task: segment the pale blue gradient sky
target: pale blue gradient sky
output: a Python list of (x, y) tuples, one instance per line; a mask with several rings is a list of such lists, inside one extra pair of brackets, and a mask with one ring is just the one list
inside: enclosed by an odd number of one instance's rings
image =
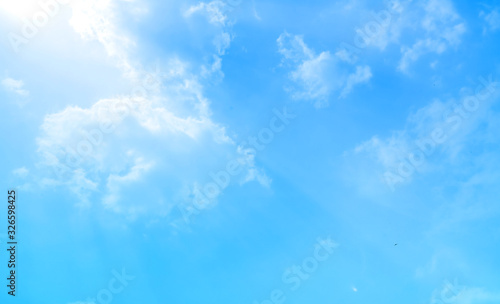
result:
[[(269, 303), (274, 289), (282, 291), (286, 304), (325, 303), (500, 303), (499, 219), (500, 91), (500, 6), (494, 1), (459, 1), (437, 0), (411, 1), (206, 1), (77, 0), (49, 6), (47, 15), (36, 0), (0, 4), (0, 44), (1, 180), (4, 189), (15, 187), (18, 192), (18, 297), (13, 301), (2, 288), (1, 303), (79, 304), (102, 303), (104, 294), (112, 294), (112, 303)], [(315, 256), (318, 240), (329, 239), (339, 245), (294, 290), (290, 280), (283, 280), (283, 274)], [(109, 291), (122, 269), (135, 278), (115, 292)], [(419, 143), (430, 140), (437, 130), (441, 132), (431, 150), (419, 151)], [(237, 162), (238, 174), (228, 174), (228, 164)], [(6, 230), (0, 230), (0, 246), (5, 246)], [(23, 24), (34, 19), (40, 26)], [(8, 271), (1, 262), (2, 278)], [(0, 260), (8, 259), (2, 248)], [(224, 180), (212, 180), (215, 173)]]

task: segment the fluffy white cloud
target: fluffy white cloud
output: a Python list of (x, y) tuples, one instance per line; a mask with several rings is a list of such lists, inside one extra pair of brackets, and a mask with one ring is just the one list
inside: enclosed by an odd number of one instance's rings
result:
[[(102, 190), (108, 193), (104, 203), (110, 206), (116, 202), (121, 183), (130, 183), (154, 168), (154, 163), (176, 169), (174, 173), (179, 175), (179, 179), (186, 183), (195, 181), (200, 175), (193, 172), (182, 174), (182, 168), (177, 166), (191, 158), (201, 158), (199, 162), (193, 161), (191, 165), (209, 171), (210, 163), (204, 159), (205, 153), (226, 153), (232, 149), (236, 155), (236, 146), (226, 134), (225, 129), (212, 121), (209, 116), (208, 103), (196, 90), (196, 86), (179, 83), (179, 90), (170, 96), (158, 97), (152, 100), (134, 97), (124, 97), (100, 100), (90, 108), (69, 107), (58, 113), (47, 115), (41, 127), (42, 133), (38, 139), (38, 149), (45, 165), (55, 170), (56, 175), (54, 179), (58, 183), (66, 185), (80, 196), (83, 203), (93, 191)], [(172, 98), (178, 98), (183, 92), (183, 99), (192, 102), (192, 107), (184, 107), (180, 112), (191, 113), (185, 116), (175, 113), (169, 107), (182, 109)], [(103, 184), (107, 184), (107, 189), (99, 189)], [(167, 173), (173, 177), (173, 172)]]
[[(192, 192), (196, 185), (206, 183), (212, 171), (220, 170), (226, 165), (227, 159), (241, 159), (242, 175), (231, 182), (255, 180), (266, 186), (269, 182), (264, 173), (256, 167), (252, 156), (239, 148), (227, 134), (225, 127), (211, 120), (210, 101), (204, 96), (202, 83), (203, 75), (197, 75), (189, 65), (176, 58), (168, 59), (155, 73), (147, 73), (130, 59), (130, 52), (135, 43), (118, 27), (116, 0), (76, 2), (73, 6), (72, 26), (82, 38), (101, 42), (109, 57), (115, 60), (132, 89), (131, 94), (104, 98), (87, 107), (69, 106), (56, 113), (46, 115), (37, 142), (41, 165), (55, 174), (40, 181), (43, 186), (65, 186), (79, 197), (79, 203), (86, 206), (92, 201), (102, 201), (103, 205), (113, 211), (125, 214), (129, 219), (148, 212), (166, 216), (173, 205), (184, 199), (183, 192)], [(220, 57), (229, 46), (230, 37), (224, 33), (215, 43), (217, 63), (213, 69), (220, 69)], [(208, 20), (218, 25), (227, 26), (227, 22), (219, 18), (215, 4), (191, 9), (190, 14), (203, 10), (216, 16)]]
[(120, 0), (75, 0), (70, 3), (72, 10), (72, 16), (69, 22), (72, 27), (84, 40), (91, 41), (98, 41), (104, 48), (107, 53), (115, 62), (120, 69), (129, 77), (137, 77), (135, 68), (131, 62), (128, 54), (130, 50), (136, 43), (120, 30), (118, 17), (117, 14)]
[(330, 95), (334, 92), (340, 91), (339, 97), (343, 98), (349, 93), (356, 84), (368, 81), (372, 75), (369, 66), (357, 66), (354, 72), (350, 67), (345, 67), (341, 61), (345, 58), (341, 52), (331, 56), (330, 51), (324, 51), (317, 55), (313, 50), (309, 48), (303, 40), (303, 36), (294, 35), (284, 32), (277, 40), (279, 51), (283, 57), (282, 62), (282, 66), (286, 66), (292, 68), (289, 77), (295, 85), (288, 89), (294, 99), (299, 99), (313, 101), (316, 107), (322, 107), (328, 105)]
[[(181, 92), (176, 92), (174, 96), (166, 96), (153, 100), (125, 97), (101, 100), (89, 108), (69, 107), (60, 112), (46, 116), (41, 128), (42, 132), (38, 139), (38, 150), (42, 158), (42, 163), (55, 173), (52, 180), (45, 180), (45, 184), (54, 184), (66, 186), (78, 195), (82, 204), (88, 204), (90, 196), (99, 193), (104, 193), (103, 204), (112, 210), (125, 213), (146, 212), (153, 207), (142, 206), (140, 211), (135, 204), (121, 202), (123, 189), (130, 191), (130, 185), (141, 181), (146, 175), (151, 174), (174, 185), (179, 189), (203, 183), (211, 172), (225, 167), (225, 158), (242, 159), (240, 163), (246, 173), (233, 181), (240, 180), (244, 182), (255, 180), (266, 186), (270, 181), (255, 165), (252, 155), (246, 155), (226, 134), (225, 128), (212, 121), (209, 114), (207, 102), (193, 86), (183, 87), (184, 99), (192, 101), (193, 107), (179, 112), (191, 113), (185, 117), (175, 112), (170, 108), (180, 107), (172, 97), (179, 98)], [(170, 189), (160, 194), (170, 199), (170, 205), (163, 206), (164, 210), (170, 209), (174, 198), (179, 195), (178, 189)], [(150, 187), (163, 188), (157, 182)]]
[(24, 89), (24, 83), (22, 80), (18, 80), (8, 77), (3, 79), (1, 83), (5, 90), (16, 93), (17, 94), (21, 96), (27, 96), (29, 95), (29, 91)]

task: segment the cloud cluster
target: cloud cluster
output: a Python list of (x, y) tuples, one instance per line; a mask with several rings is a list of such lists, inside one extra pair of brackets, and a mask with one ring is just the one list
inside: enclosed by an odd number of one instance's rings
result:
[(408, 72), (409, 66), (423, 55), (429, 53), (441, 54), (446, 51), (449, 47), (454, 47), (460, 44), (462, 35), (465, 33), (466, 29), (465, 23), (455, 10), (451, 1), (447, 0), (429, 0), (423, 6), (423, 17), (420, 25), (423, 31), (422, 37), (420, 37), (409, 47), (405, 46), (401, 48), (402, 56), (398, 68), (404, 72)]
[(313, 101), (316, 107), (323, 107), (328, 105), (330, 96), (336, 92), (339, 98), (345, 98), (356, 84), (367, 82), (372, 76), (371, 71), (369, 66), (356, 66), (354, 72), (350, 65), (342, 60), (345, 59), (339, 52), (333, 55), (328, 51), (324, 51), (317, 55), (304, 41), (302, 36), (298, 35), (293, 35), (284, 31), (277, 40), (279, 52), (282, 56), (282, 66), (291, 68), (289, 77), (293, 84), (289, 89), (293, 99)]
[(22, 80), (18, 80), (8, 77), (3, 79), (1, 83), (5, 90), (15, 93), (21, 96), (27, 96), (29, 95), (29, 91), (25, 89), (24, 88), (24, 83)]
[(408, 73), (412, 64), (425, 54), (433, 53), (438, 55), (443, 53), (452, 47), (457, 47), (461, 42), (462, 37), (466, 30), (465, 22), (456, 11), (450, 0), (428, 0), (424, 1), (400, 0), (393, 0), (383, 10), (368, 13), (371, 19), (362, 26), (355, 29), (354, 46), (344, 43), (340, 44), (340, 49), (337, 53), (350, 62), (356, 62), (362, 48), (371, 47), (384, 51), (390, 44), (399, 47), (402, 55), (398, 65), (398, 71)]
[[(119, 0), (77, 2), (72, 6), (73, 12), (70, 23), (76, 32), (84, 39), (99, 42), (123, 73), (125, 81), (129, 82), (132, 89), (129, 94), (103, 98), (88, 107), (74, 105), (45, 116), (37, 141), (40, 165), (54, 174), (41, 180), (42, 186), (65, 186), (77, 195), (81, 205), (88, 206), (91, 201), (100, 200), (106, 208), (133, 218), (140, 214), (150, 212), (165, 216), (183, 195), (208, 179), (209, 172), (221, 167), (228, 158), (243, 158), (243, 182), (256, 180), (262, 183), (266, 181), (264, 173), (256, 167), (252, 155), (248, 155), (227, 135), (226, 128), (212, 119), (209, 100), (204, 96), (203, 76), (193, 72), (189, 65), (176, 58), (171, 58), (154, 72), (148, 73), (130, 59), (131, 48), (135, 45), (132, 39), (119, 29), (119, 19), (116, 13)], [(226, 26), (226, 21), (218, 12), (218, 6), (214, 4), (202, 5), (188, 10), (188, 15), (201, 11), (208, 12), (210, 22)], [(221, 56), (230, 43), (225, 37), (218, 44), (217, 56)], [(141, 184), (147, 194), (148, 202), (139, 204), (144, 198), (140, 191), (131, 190)]]

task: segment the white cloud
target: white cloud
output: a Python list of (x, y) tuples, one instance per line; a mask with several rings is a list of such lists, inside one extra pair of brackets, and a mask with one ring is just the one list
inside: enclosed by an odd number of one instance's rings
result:
[(355, 73), (349, 75), (345, 84), (345, 86), (341, 93), (340, 97), (343, 97), (347, 96), (355, 85), (360, 83), (367, 82), (372, 76), (371, 70), (369, 66), (357, 66), (356, 69)]
[[(432, 53), (440, 55), (451, 47), (457, 47), (461, 42), (462, 37), (466, 30), (465, 22), (456, 11), (450, 0), (402, 1), (397, 0), (389, 2), (388, 6), (380, 10), (367, 12), (369, 19), (359, 27), (355, 29), (354, 43), (358, 49), (357, 51), (349, 50), (341, 46), (337, 54), (342, 60), (353, 63), (358, 59), (353, 53), (358, 53), (359, 49), (367, 46), (377, 48), (383, 52), (388, 45), (398, 45), (402, 54), (398, 67), (401, 72), (408, 72), (411, 64), (419, 59), (422, 55)], [(402, 33), (404, 33), (405, 45), (401, 41)], [(409, 39), (410, 45), (406, 44)]]
[[(124, 214), (131, 220), (138, 215), (156, 210), (156, 214), (167, 214), (179, 196), (179, 189), (186, 187), (192, 188), (206, 180), (210, 172), (225, 167), (224, 159), (229, 155), (235, 159), (242, 159), (241, 163), (244, 171), (241, 178), (242, 182), (256, 181), (266, 186), (270, 181), (262, 171), (256, 167), (252, 155), (248, 155), (237, 146), (226, 134), (225, 128), (212, 120), (208, 101), (203, 95), (203, 88), (196, 76), (189, 73), (185, 65), (174, 59), (161, 75), (164, 89), (161, 94), (154, 89), (146, 98), (134, 96), (122, 96), (100, 100), (88, 108), (70, 106), (59, 112), (45, 116), (37, 142), (42, 164), (49, 170), (54, 170), (54, 177), (44, 179), (41, 183), (47, 186), (65, 186), (79, 197), (81, 206), (88, 206), (92, 196), (103, 195), (103, 204), (111, 210)], [(139, 205), (132, 198), (135, 192), (132, 184), (141, 183), (150, 174), (156, 176), (155, 183), (147, 186), (153, 189), (165, 189), (159, 192), (157, 197), (150, 197), (151, 204)], [(175, 186), (168, 188), (161, 184), (160, 180)], [(159, 203), (159, 196), (165, 196), (165, 203)]]
[(29, 91), (24, 89), (24, 82), (21, 80), (16, 80), (12, 78), (8, 77), (4, 79), (3, 79), (1, 83), (5, 90), (16, 93), (17, 94), (23, 96), (27, 96), (29, 95)]
[(382, 139), (377, 136), (372, 137), (371, 139), (357, 146), (354, 151), (358, 153), (366, 152), (370, 153), (373, 158), (385, 168), (396, 168), (400, 161), (407, 156), (412, 146), (410, 138), (405, 131), (396, 131), (390, 137)]
[(451, 47), (458, 46), (461, 42), (461, 38), (466, 30), (465, 24), (462, 19), (455, 10), (451, 1), (447, 0), (428, 0), (423, 6), (424, 13), (421, 23), (422, 29), (424, 30), (423, 37), (416, 40), (411, 47), (402, 46), (401, 51), (403, 54), (399, 64), (398, 69), (404, 72), (408, 72), (409, 66), (423, 55), (429, 53), (441, 54)]
[(343, 52), (338, 52), (332, 56), (329, 51), (324, 51), (317, 55), (314, 51), (307, 46), (301, 35), (292, 35), (284, 31), (277, 40), (278, 47), (282, 57), (282, 66), (287, 66), (291, 67), (290, 78), (295, 85), (290, 89), (293, 99), (298, 99), (314, 101), (315, 107), (322, 107), (328, 105), (329, 96), (334, 92), (341, 91), (340, 97), (344, 99), (356, 84), (368, 81), (372, 77), (369, 66), (357, 66), (355, 71), (351, 73), (351, 69), (343, 67), (341, 61), (346, 59)]
[(311, 56), (309, 59), (306, 59), (297, 66), (297, 68), (290, 73), (290, 78), (299, 85), (303, 89), (295, 91), (294, 98), (300, 99), (319, 100), (316, 105), (326, 104), (330, 93), (333, 89), (330, 83), (330, 80), (327, 74), (333, 63), (329, 52), (323, 52), (316, 57)]
[(266, 174), (262, 169), (258, 168), (255, 164), (255, 155), (251, 153), (250, 149), (245, 149), (244, 147), (238, 146), (238, 156), (237, 161), (242, 164), (248, 168), (247, 172), (242, 177), (240, 180), (240, 184), (244, 184), (248, 182), (255, 181), (259, 182), (262, 186), (266, 187), (270, 187), (272, 181)]
[[(488, 28), (491, 32), (493, 32), (499, 29), (500, 29), (500, 15), (499, 10), (498, 8), (494, 8), (488, 13), (487, 13), (483, 11), (480, 12), (479, 16), (482, 17), (487, 24)], [(484, 31), (485, 33), (487, 29), (485, 27)]]
[(114, 174), (110, 174), (107, 179), (107, 185), (108, 193), (105, 197), (103, 201), (105, 206), (112, 209), (117, 212), (122, 212), (121, 207), (117, 203), (120, 198), (120, 191), (122, 187), (131, 186), (129, 185), (142, 179), (143, 175), (149, 171), (153, 166), (155, 162), (146, 162), (141, 158), (139, 157), (134, 160), (134, 164), (126, 174), (122, 175)]
[[(145, 93), (116, 96), (101, 99), (89, 106), (69, 106), (45, 117), (37, 141), (41, 167), (52, 172), (52, 176), (38, 180), (42, 187), (65, 187), (78, 196), (80, 205), (89, 206), (91, 201), (102, 201), (103, 205), (132, 219), (147, 212), (165, 216), (182, 197), (180, 189), (194, 189), (197, 184), (204, 184), (209, 178), (209, 173), (225, 167), (226, 158), (242, 159), (243, 174), (233, 182), (256, 180), (266, 186), (270, 181), (262, 171), (256, 167), (253, 158), (240, 149), (227, 134), (225, 127), (211, 119), (210, 101), (204, 96), (202, 80), (210, 74), (220, 72), (222, 56), (230, 45), (231, 37), (227, 29), (231, 24), (223, 11), (225, 4), (219, 1), (199, 5), (188, 10), (186, 16), (204, 12), (219, 34), (213, 36), (214, 62), (211, 67), (203, 69), (201, 75), (194, 73), (196, 69), (176, 58), (167, 59), (160, 69), (167, 72), (146, 73), (130, 56), (136, 43), (121, 27), (119, 1), (109, 0), (76, 1), (72, 6), (73, 12), (70, 22), (73, 28), (83, 39), (96, 41), (101, 44), (109, 57), (114, 60), (135, 93), (140, 92)], [(150, 191), (138, 191), (135, 185), (141, 185)], [(152, 76), (156, 85), (149, 85)]]
[(224, 32), (214, 38), (214, 44), (216, 47), (218, 55), (224, 55), (227, 48), (228, 49), (229, 47), (231, 42), (231, 38), (229, 34), (229, 33)]
[[(299, 35), (292, 35), (284, 31), (277, 40), (279, 48), (279, 52), (281, 53), (285, 60), (290, 60), (294, 62), (301, 62), (301, 61), (313, 59), (315, 56), (314, 52), (307, 46), (303, 40), (303, 37)], [(321, 53), (324, 54), (325, 52)]]
[(212, 64), (207, 67), (206, 65), (203, 65), (201, 69), (201, 74), (204, 78), (208, 78), (214, 75), (218, 75), (218, 77), (223, 78), (224, 75), (222, 71), (221, 72), (222, 66), (222, 59), (220, 56), (214, 55), (212, 56), (213, 60)]
[(383, 51), (390, 43), (398, 43), (402, 31), (410, 25), (411, 11), (409, 8), (410, 1), (391, 1), (385, 9), (375, 12), (370, 13), (371, 20), (366, 23), (360, 28), (356, 28), (356, 33), (367, 46), (372, 46), (378, 48)]
[(466, 304), (481, 304), (498, 303), (500, 300), (500, 292), (490, 292), (483, 288), (472, 287), (459, 285), (456, 279), (453, 283), (445, 281), (442, 288), (435, 290), (432, 295), (430, 303), (443, 303)]
[(256, 7), (255, 0), (252, 1), (253, 7), (252, 5), (253, 16), (254, 16), (256, 20), (260, 21), (262, 20), (258, 12)]
[[(180, 117), (164, 106), (165, 101), (158, 100), (154, 101), (127, 97), (100, 100), (90, 108), (69, 107), (58, 113), (47, 115), (41, 128), (42, 133), (38, 140), (38, 150), (42, 157), (45, 165), (63, 170), (63, 174), (57, 179), (68, 186), (85, 200), (87, 190), (91, 192), (97, 190), (100, 180), (107, 179), (117, 175), (130, 169), (128, 163), (138, 158), (130, 155), (127, 151), (138, 151), (140, 157), (147, 153), (148, 149), (140, 146), (145, 144), (144, 139), (150, 146), (159, 141), (166, 141), (178, 145), (192, 145), (199, 141), (212, 140), (223, 145), (229, 145), (233, 142), (225, 135), (225, 130), (210, 120), (203, 104), (206, 100), (197, 101), (191, 115), (186, 117)], [(161, 158), (161, 150), (156, 154), (150, 156)], [(167, 144), (163, 151), (166, 155), (169, 148)], [(196, 99), (196, 92), (190, 96)], [(194, 89), (187, 86), (186, 91)]]
[[(147, 173), (153, 173), (162, 180), (170, 180), (169, 184), (177, 185), (173, 188), (190, 187), (202, 183), (211, 172), (225, 167), (224, 158), (231, 154), (234, 159), (242, 158), (241, 164), (247, 173), (243, 173), (241, 178), (243, 183), (255, 180), (266, 186), (271, 182), (262, 171), (256, 167), (252, 156), (238, 150), (235, 144), (226, 134), (225, 129), (212, 121), (208, 116), (204, 116), (203, 106), (196, 116), (180, 117), (160, 103), (143, 100), (141, 105), (135, 105), (132, 99), (107, 99), (98, 102), (90, 108), (69, 107), (59, 113), (48, 115), (42, 126), (42, 133), (38, 139), (38, 150), (42, 158), (42, 163), (50, 170), (55, 170), (55, 175), (51, 181), (44, 182), (67, 187), (79, 197), (81, 205), (87, 205), (90, 196), (100, 193), (104, 193), (103, 204), (114, 211), (134, 216), (130, 213), (151, 211), (152, 206), (138, 206), (128, 201), (122, 193), (124, 189), (130, 191), (135, 183), (141, 182)], [(171, 208), (172, 201), (178, 194), (176, 188), (163, 192), (170, 204), (164, 206), (165, 210)], [(162, 188), (157, 179), (151, 187)], [(105, 131), (109, 125), (115, 126), (109, 133)], [(192, 111), (193, 115), (198, 112)]]
[(194, 15), (204, 15), (215, 33), (209, 33), (215, 36), (213, 37), (212, 43), (215, 48), (215, 54), (212, 55), (213, 62), (207, 65), (202, 65), (202, 75), (206, 78), (213, 76), (220, 80), (224, 75), (222, 71), (222, 63), (221, 56), (225, 55), (231, 44), (233, 38), (230, 32), (234, 22), (229, 18), (228, 13), (232, 8), (224, 1), (215, 0), (207, 3), (203, 2), (188, 8), (184, 13), (185, 18), (190, 19), (194, 17)]
[[(391, 184), (388, 180), (388, 172), (392, 178), (397, 176), (397, 180), (391, 179), (392, 185), (411, 181), (415, 172), (425, 172), (432, 169), (431, 164), (437, 163), (431, 158), (438, 158), (441, 165), (452, 164), (459, 160), (458, 156), (462, 150), (476, 138), (489, 136), (491, 141), (495, 135), (491, 134), (496, 129), (496, 125), (488, 110), (499, 95), (500, 85), (489, 78), (490, 85), (488, 89), (483, 86), (478, 87), (479, 91), (474, 92), (463, 88), (462, 96), (457, 100), (451, 99), (445, 102), (436, 99), (408, 116), (405, 126), (385, 137), (375, 136), (359, 145), (353, 151), (356, 156), (364, 155), (375, 162), (371, 166), (364, 164), (365, 171), (372, 176), (376, 175), (379, 183)], [(375, 175), (371, 170), (379, 171)], [(472, 132), (476, 136), (469, 136)]]
[(224, 11), (228, 5), (222, 1), (215, 0), (208, 3), (201, 2), (198, 5), (192, 6), (184, 13), (185, 17), (189, 17), (196, 13), (202, 13), (206, 15), (210, 23), (225, 26), (228, 21), (228, 18)]
[(12, 171), (13, 174), (21, 178), (25, 178), (29, 173), (29, 170), (24, 167), (20, 167), (22, 168), (18, 168)]
[(126, 34), (120, 31), (118, 24), (119, 23), (118, 16), (116, 15), (118, 3), (114, 0), (76, 0), (71, 2), (72, 14), (71, 18), (69, 22), (75, 31), (83, 39), (89, 41), (95, 40), (101, 43), (108, 55), (115, 60), (118, 67), (124, 72), (126, 76), (134, 78), (137, 72), (130, 60), (128, 52), (135, 44)]
[[(365, 154), (376, 162), (379, 172), (380, 181), (389, 183), (389, 185), (394, 185), (390, 182), (405, 183), (412, 181), (412, 175), (407, 168), (411, 168), (411, 164), (408, 160), (410, 156), (417, 155), (420, 150), (425, 149), (433, 130), (447, 124), (443, 116), (452, 106), (452, 102), (444, 103), (439, 100), (435, 101), (413, 113), (407, 119), (406, 126), (402, 129), (391, 132), (391, 135), (384, 138), (376, 136), (356, 147), (353, 151), (357, 154)], [(452, 145), (453, 141), (449, 140), (449, 136), (458, 130), (445, 127), (448, 137), (447, 145)], [(427, 170), (429, 164), (426, 161), (416, 168), (421, 172)], [(389, 176), (385, 176), (386, 173), (393, 173), (398, 177), (398, 181), (394, 180)], [(389, 178), (391, 182), (384, 180)]]
[(412, 47), (402, 47), (401, 51), (402, 51), (403, 55), (398, 66), (399, 70), (403, 71), (407, 71), (409, 67), (412, 63), (416, 61), (424, 54), (432, 51), (438, 54), (440, 54), (446, 50), (446, 44), (441, 41), (430, 39), (426, 39), (424, 40), (420, 40), (415, 43)]
[(92, 181), (88, 175), (90, 175), (85, 169), (81, 168), (76, 168), (71, 172), (70, 179), (65, 181), (64, 182), (72, 192), (78, 196), (80, 200), (76, 205), (81, 206), (87, 206), (90, 204), (89, 197), (91, 193), (98, 190), (98, 181)]

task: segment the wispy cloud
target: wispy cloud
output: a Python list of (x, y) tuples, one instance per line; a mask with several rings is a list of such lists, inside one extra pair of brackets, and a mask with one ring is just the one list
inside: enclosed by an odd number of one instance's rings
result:
[(228, 16), (224, 13), (224, 9), (227, 5), (225, 2), (216, 0), (206, 3), (202, 2), (197, 5), (191, 6), (184, 14), (187, 18), (196, 13), (202, 13), (206, 15), (210, 23), (225, 26), (228, 21)]
[(191, 19), (198, 15), (204, 16), (207, 19), (210, 26), (215, 28), (215, 32), (212, 43), (215, 48), (215, 52), (211, 55), (212, 59), (211, 63), (202, 66), (202, 76), (206, 78), (214, 76), (218, 79), (222, 79), (224, 75), (222, 71), (222, 56), (226, 54), (226, 50), (230, 47), (233, 37), (231, 33), (231, 29), (235, 21), (227, 14), (234, 8), (225, 1), (214, 0), (210, 2), (202, 2), (196, 5), (189, 7), (184, 13), (184, 18)]
[(484, 29), (483, 33), (486, 33), (489, 29), (489, 31), (494, 32), (500, 29), (500, 17), (499, 8), (494, 8), (489, 11), (490, 12), (481, 11), (479, 15), (479, 16), (483, 18), (486, 24), (486, 26)]
[(13, 174), (21, 178), (25, 178), (29, 173), (29, 170), (24, 167), (20, 167), (22, 168), (18, 168), (12, 171)]
[(369, 66), (357, 66), (353, 73), (351, 67), (342, 66), (343, 54), (339, 53), (333, 55), (328, 51), (324, 51), (319, 54), (307, 46), (301, 35), (293, 35), (284, 31), (277, 40), (279, 52), (282, 56), (282, 66), (291, 68), (289, 76), (294, 85), (289, 90), (294, 99), (313, 101), (316, 107), (323, 107), (328, 105), (330, 96), (332, 93), (340, 91), (340, 98), (345, 98), (352, 89), (354, 85), (368, 81), (372, 76), (371, 71)]
[(465, 23), (455, 10), (451, 1), (447, 0), (430, 0), (423, 4), (423, 14), (421, 24), (423, 31), (422, 37), (418, 38), (411, 47), (405, 46), (401, 47), (402, 57), (399, 64), (398, 69), (404, 72), (408, 72), (410, 65), (417, 60), (423, 55), (429, 53), (441, 54), (446, 51), (449, 47), (454, 47), (461, 43), (461, 36), (465, 33), (466, 29)]
[[(487, 116), (487, 111), (499, 95), (499, 84), (491, 79), (487, 82), (484, 78), (480, 78), (482, 83), (475, 91), (464, 89), (468, 94), (461, 96), (458, 102), (452, 99), (445, 102), (437, 99), (416, 111), (408, 117), (405, 127), (391, 132), (391, 135), (386, 137), (374, 136), (369, 140), (359, 145), (354, 149), (354, 153), (360, 155), (365, 154), (375, 162), (380, 171), (378, 175), (381, 182), (392, 188), (396, 184), (410, 182), (415, 172), (423, 172), (429, 169), (429, 157), (440, 155), (443, 162), (451, 162), (456, 159), (458, 154), (469, 144), (471, 133), (484, 135), (490, 132), (485, 132), (484, 127), (491, 131), (495, 129), (494, 119)], [(372, 166), (365, 166), (365, 170), (371, 170)], [(477, 128), (482, 125), (482, 129)]]
[(3, 79), (1, 83), (5, 90), (15, 93), (21, 96), (27, 96), (29, 95), (29, 91), (25, 89), (24, 88), (24, 83), (22, 80), (18, 80), (8, 77)]
[(146, 173), (154, 166), (154, 162), (146, 162), (141, 158), (139, 157), (134, 160), (134, 164), (127, 172), (122, 175), (116, 174), (110, 174), (107, 179), (107, 195), (103, 198), (104, 205), (108, 208), (112, 209), (116, 212), (123, 212), (122, 206), (118, 205), (117, 203), (120, 198), (120, 191), (122, 187), (127, 187), (141, 179), (145, 173)]
[(430, 303), (442, 303), (465, 304), (481, 304), (498, 303), (500, 300), (500, 293), (496, 292), (490, 292), (484, 288), (472, 287), (461, 285), (458, 284), (456, 279), (453, 283), (446, 281), (444, 282), (443, 287), (434, 291), (431, 298)]
[(354, 74), (350, 74), (347, 79), (345, 85), (345, 86), (342, 91), (340, 97), (345, 97), (350, 93), (352, 89), (355, 85), (360, 83), (367, 82), (372, 76), (371, 69), (367, 66), (357, 66)]

